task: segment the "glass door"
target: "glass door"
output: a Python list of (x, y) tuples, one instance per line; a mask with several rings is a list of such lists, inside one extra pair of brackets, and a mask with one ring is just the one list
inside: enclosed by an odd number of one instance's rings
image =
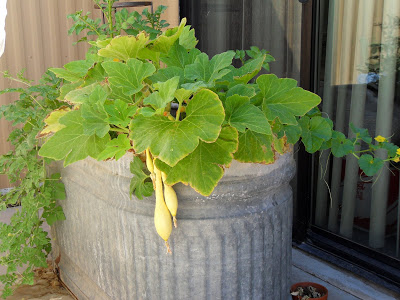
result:
[[(321, 110), (334, 121), (335, 129), (347, 134), (351, 139), (355, 134), (349, 127), (350, 123), (359, 128), (366, 128), (376, 143), (384, 139), (395, 144), (400, 145), (400, 16), (400, 0), (322, 0), (317, 2), (314, 85), (316, 92), (323, 98)], [(314, 227), (330, 233), (347, 241), (354, 242), (387, 257), (395, 265), (400, 257), (400, 219), (399, 190), (400, 184), (399, 163), (387, 162), (381, 172), (373, 177), (368, 177), (359, 169), (357, 159), (351, 155), (341, 158), (332, 158), (328, 150), (313, 158), (316, 165), (313, 184), (314, 200), (311, 215), (311, 222)], [(386, 158), (386, 150), (374, 153), (377, 157)], [(361, 156), (364, 150), (361, 144), (358, 148)]]

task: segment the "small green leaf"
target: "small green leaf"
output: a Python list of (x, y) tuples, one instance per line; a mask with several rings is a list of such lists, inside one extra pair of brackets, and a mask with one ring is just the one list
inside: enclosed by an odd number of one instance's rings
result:
[(115, 160), (119, 160), (122, 156), (126, 154), (129, 149), (131, 149), (130, 141), (127, 136), (126, 134), (119, 134), (117, 138), (111, 140), (106, 144), (106, 148), (98, 155), (97, 160), (104, 160), (115, 157)]
[(382, 142), (382, 148), (387, 150), (388, 152), (389, 157), (395, 157), (396, 155), (397, 149), (399, 149), (400, 148), (396, 145), (392, 143), (388, 142), (384, 142), (383, 144)]
[(256, 95), (255, 90), (254, 88), (249, 85), (245, 84), (238, 84), (230, 88), (226, 93), (226, 98), (227, 98), (234, 95), (246, 96), (250, 98), (254, 97)]
[(131, 121), (131, 117), (135, 114), (137, 110), (137, 106), (132, 106), (125, 102), (119, 99), (116, 99), (112, 104), (108, 104), (104, 105), (105, 110), (108, 114), (109, 116), (107, 120), (108, 123), (115, 125), (123, 127), (127, 127)]
[(182, 84), (184, 79), (184, 70), (178, 67), (173, 66), (171, 67), (163, 68), (159, 69), (156, 73), (149, 77), (150, 80), (154, 83), (160, 82), (164, 82), (175, 77), (179, 77), (179, 84)]
[(194, 29), (190, 29), (190, 26), (185, 26), (183, 29), (181, 34), (179, 38), (179, 44), (185, 48), (186, 49), (193, 49), (197, 45), (198, 41), (195, 36), (195, 31)]
[(295, 116), (302, 116), (308, 112), (312, 108), (318, 105), (321, 100), (319, 96), (310, 92), (297, 87), (297, 83), (294, 79), (284, 78), (278, 79), (278, 77), (272, 74), (268, 74), (266, 75), (262, 75), (257, 78), (257, 83), (261, 91), (263, 98), (263, 110), (269, 120), (271, 121), (278, 117), (282, 124), (288, 124), (295, 125), (297, 122)]
[(146, 117), (153, 116), (156, 112), (153, 108), (149, 107), (144, 107), (140, 109), (139, 113), (142, 115)]
[(363, 128), (359, 128), (355, 127), (353, 123), (350, 123), (350, 127), (353, 133), (355, 133), (358, 138), (369, 144), (372, 142), (372, 139), (370, 135), (369, 134), (368, 129)]
[(196, 58), (201, 52), (201, 51), (195, 48), (189, 51), (189, 52), (182, 46), (177, 43), (175, 43), (171, 48), (168, 53), (168, 55), (164, 54), (165, 55), (161, 55), (161, 61), (165, 63), (168, 67), (175, 67), (179, 68), (183, 70), (186, 66), (194, 63), (196, 59)]
[(282, 128), (278, 135), (279, 138), (283, 137), (284, 134), (287, 138), (287, 142), (290, 144), (294, 144), (297, 143), (300, 138), (302, 131), (301, 127), (297, 124), (298, 125), (282, 125)]
[(89, 135), (96, 134), (98, 137), (103, 138), (109, 132), (110, 128), (109, 124), (107, 121), (108, 116), (104, 108), (104, 103), (107, 97), (107, 95), (101, 86), (97, 85), (96, 87), (89, 96), (86, 102), (82, 104), (81, 111), (81, 115), (84, 120), (82, 125), (84, 129), (84, 134)]
[(381, 168), (384, 164), (383, 160), (379, 158), (375, 158), (372, 156), (368, 154), (364, 154), (359, 158), (358, 163), (362, 171), (368, 176), (372, 176), (376, 174)]
[(346, 139), (345, 135), (342, 133), (337, 131), (333, 131), (332, 136), (331, 144), (332, 154), (337, 157), (342, 157), (350, 153), (354, 148), (353, 143), (348, 139)]
[(153, 185), (151, 181), (149, 176), (143, 171), (144, 165), (140, 158), (134, 155), (134, 158), (130, 165), (130, 172), (134, 175), (131, 180), (130, 187), (130, 194), (135, 193), (136, 197), (141, 200), (145, 197), (148, 197), (152, 195), (154, 191), (153, 189)]
[(328, 141), (332, 135), (332, 124), (326, 119), (322, 117), (316, 117), (310, 118), (305, 116), (298, 121), (302, 129), (302, 141), (305, 147), (307, 152), (312, 153), (318, 151), (324, 141)]
[(264, 61), (266, 57), (267, 56), (263, 55), (255, 59), (249, 60), (241, 67), (233, 72), (233, 78), (236, 82), (240, 82), (245, 84), (247, 83), (259, 73), (263, 66)]
[(251, 104), (249, 98), (237, 95), (228, 97), (225, 101), (225, 108), (226, 120), (230, 125), (234, 127), (240, 132), (244, 132), (247, 128), (253, 131), (258, 133), (270, 135), (271, 133), (271, 128), (269, 123), (262, 111), (255, 106)]
[(99, 50), (98, 53), (101, 56), (126, 61), (131, 58), (137, 58), (139, 51), (145, 47), (148, 41), (149, 37), (143, 32), (135, 36), (122, 36), (112, 39), (106, 47)]
[(118, 62), (103, 62), (102, 65), (106, 71), (109, 76), (109, 80), (110, 86), (113, 91), (119, 89), (121, 89), (124, 94), (128, 96), (132, 95), (140, 91), (144, 87), (143, 80), (148, 77), (154, 73), (156, 69), (153, 64), (149, 63), (143, 63), (142, 61), (132, 58), (128, 60), (126, 64)]
[(188, 184), (198, 192), (206, 196), (210, 195), (217, 184), (224, 174), (224, 170), (222, 166), (226, 166), (231, 163), (233, 156), (233, 152), (237, 150), (238, 136), (237, 131), (231, 127), (223, 127), (218, 138), (215, 142), (211, 143), (200, 142), (197, 148), (190, 154), (179, 162), (173, 167), (159, 160), (156, 160), (156, 167), (167, 174), (167, 178), (166, 183), (170, 185), (180, 182)]
[(155, 115), (151, 117), (146, 117), (139, 115), (133, 119), (130, 126), (131, 132), (131, 137), (135, 150), (139, 153), (149, 148), (152, 154), (163, 161), (172, 166), (189, 154), (198, 146), (200, 140), (207, 142), (214, 142), (217, 138), (221, 129), (221, 125), (224, 119), (224, 110), (221, 102), (216, 94), (209, 90), (200, 90), (189, 102), (186, 109), (186, 118), (181, 121), (172, 121), (165, 117), (159, 115)]
[(193, 91), (184, 89), (185, 88), (181, 88), (181, 89), (176, 90), (174, 95), (175, 97), (181, 105), (184, 101), (190, 100), (188, 99), (193, 95)]
[(237, 152), (235, 152), (234, 157), (238, 161), (246, 163), (261, 163), (268, 164), (274, 162), (274, 153), (271, 147), (272, 145), (272, 136), (258, 133), (248, 130), (247, 129), (245, 133), (239, 133), (239, 146)]
[(106, 80), (105, 79), (106, 76), (105, 71), (101, 64), (100, 63), (96, 63), (93, 67), (88, 70), (87, 74), (84, 78), (84, 86), (90, 85), (94, 83), (101, 83)]
[(196, 59), (194, 63), (185, 67), (185, 77), (190, 80), (202, 81), (208, 85), (213, 87), (215, 80), (216, 80), (221, 78), (232, 70), (228, 69), (236, 52), (230, 51), (215, 55), (211, 60), (208, 59), (208, 55), (204, 53), (199, 54)]
[(164, 109), (166, 105), (174, 99), (174, 94), (177, 89), (179, 82), (179, 77), (174, 77), (164, 82), (155, 83), (153, 86), (157, 91), (152, 93), (146, 98), (142, 101), (146, 105), (151, 105), (155, 110)]

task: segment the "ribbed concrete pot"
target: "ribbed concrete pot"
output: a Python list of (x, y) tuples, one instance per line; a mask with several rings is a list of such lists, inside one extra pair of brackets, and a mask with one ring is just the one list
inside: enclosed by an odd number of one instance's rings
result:
[(54, 257), (61, 256), (59, 265), (61, 277), (66, 284), (79, 299), (125, 299), (129, 300), (142, 299), (272, 299), (288, 299), (291, 256), (292, 194), (289, 182), (295, 171), (295, 165), (291, 154), (286, 154), (271, 165), (233, 163), (211, 196), (203, 197), (185, 185), (175, 185), (179, 201), (178, 217), (178, 228), (173, 230), (170, 240), (173, 255), (167, 255), (165, 245), (156, 232), (153, 219), (155, 199), (151, 197), (141, 201), (129, 198), (129, 186), (131, 175), (129, 170), (130, 156), (125, 156), (120, 161), (98, 162), (90, 158), (71, 165), (62, 171), (62, 177), (66, 187), (67, 200), (61, 202), (66, 216), (66, 221), (60, 222), (53, 228), (56, 243)]

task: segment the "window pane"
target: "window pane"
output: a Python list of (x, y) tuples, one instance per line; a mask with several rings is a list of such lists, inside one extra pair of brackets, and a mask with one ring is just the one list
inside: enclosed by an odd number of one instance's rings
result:
[[(360, 128), (367, 128), (372, 138), (379, 135), (400, 146), (400, 107), (399, 46), (400, 2), (396, 0), (324, 0), (319, 2), (319, 25), (318, 64), (315, 78), (318, 91), (323, 100), (322, 109), (335, 123), (335, 129), (355, 138), (356, 136), (347, 124), (351, 123)], [(399, 180), (398, 163), (388, 162), (381, 172), (372, 178), (362, 173), (355, 157), (333, 158), (324, 151), (318, 159), (318, 171), (315, 197), (314, 224), (357, 242), (394, 256), (399, 256)], [(383, 151), (376, 151), (375, 156), (385, 158), (387, 154)], [(365, 148), (362, 144), (358, 149), (362, 155)]]

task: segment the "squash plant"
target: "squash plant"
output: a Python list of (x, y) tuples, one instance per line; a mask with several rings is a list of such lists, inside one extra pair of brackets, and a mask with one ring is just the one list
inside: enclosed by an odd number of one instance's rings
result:
[[(131, 192), (139, 198), (150, 196), (156, 189), (155, 227), (160, 236), (167, 242), (172, 229), (171, 212), (175, 219), (177, 203), (176, 196), (171, 186), (180, 182), (189, 185), (202, 195), (210, 195), (233, 159), (247, 163), (273, 163), (277, 155), (291, 150), (290, 146), (300, 139), (310, 153), (331, 147), (333, 155), (342, 156), (352, 153), (358, 157), (353, 147), (362, 141), (368, 143), (370, 152), (381, 146), (389, 150), (389, 160), (398, 160), (398, 147), (378, 138), (379, 145), (371, 145), (372, 140), (365, 130), (354, 128), (357, 137), (350, 141), (342, 133), (334, 131), (332, 121), (322, 117), (317, 107), (321, 100), (318, 96), (297, 86), (297, 81), (287, 78), (279, 78), (272, 74), (265, 74), (255, 78), (265, 65), (268, 54), (262, 51), (246, 60), (237, 69), (232, 63), (237, 52), (229, 51), (218, 54), (211, 58), (194, 47), (198, 44), (193, 31), (187, 24), (183, 18), (179, 26), (168, 30), (153, 40), (144, 31), (132, 36), (119, 36), (91, 42), (94, 50), (86, 60), (72, 62), (61, 68), (49, 70), (65, 82), (61, 90), (60, 100), (65, 102), (66, 106), (51, 113), (45, 121), (48, 125), (43, 134), (51, 134), (39, 151), (40, 156), (63, 161), (65, 166), (89, 156), (99, 160), (118, 159), (128, 151), (133, 151), (136, 156), (132, 166)], [(382, 166), (384, 161), (364, 153), (359, 160), (360, 166), (368, 176)]]
[[(272, 164), (280, 154), (290, 151), (295, 143), (301, 141), (309, 153), (330, 149), (333, 155), (340, 157), (350, 154), (358, 158), (360, 167), (369, 176), (376, 174), (386, 161), (372, 155), (379, 148), (387, 149), (387, 161), (399, 162), (400, 150), (385, 138), (378, 136), (375, 144), (366, 130), (351, 126), (356, 138), (349, 139), (343, 134), (334, 130), (332, 121), (323, 117), (318, 109), (320, 97), (297, 86), (297, 81), (287, 78), (279, 78), (272, 74), (257, 75), (263, 68), (267, 70), (273, 58), (266, 51), (253, 47), (249, 50), (227, 51), (211, 57), (195, 48), (197, 43), (194, 31), (183, 19), (177, 27), (160, 32), (165, 22), (157, 21), (146, 12), (139, 19), (132, 15), (131, 21), (137, 22), (136, 31), (125, 31), (128, 35), (117, 35), (124, 29), (133, 29), (125, 24), (130, 17), (126, 13), (114, 19), (104, 10), (110, 26), (104, 26), (79, 12), (72, 16), (76, 22), (71, 32), (79, 32), (86, 28), (98, 36), (97, 40), (89, 42), (91, 47), (84, 60), (70, 62), (62, 68), (49, 69), (63, 83), (52, 88), (59, 101), (44, 120), (46, 125), (37, 136), (45, 142), (36, 145), (40, 159), (63, 160), (65, 166), (90, 156), (98, 160), (119, 159), (129, 151), (135, 154), (131, 166), (132, 178), (130, 188), (131, 193), (140, 199), (156, 193), (155, 217), (155, 228), (170, 250), (167, 242), (170, 236), (178, 207), (178, 200), (172, 186), (180, 182), (189, 185), (202, 195), (210, 195), (233, 159), (246, 163)], [(0, 278), (10, 286), (16, 279)], [(243, 63), (240, 67), (234, 67), (233, 62), (238, 59)], [(362, 143), (364, 147), (357, 152), (355, 146)], [(106, 1), (109, 9), (114, 1)], [(3, 229), (1, 239), (9, 231)], [(127, 18), (122, 22), (117, 22), (118, 18)], [(115, 29), (113, 23), (122, 25)], [(11, 172), (7, 166), (2, 168)]]

